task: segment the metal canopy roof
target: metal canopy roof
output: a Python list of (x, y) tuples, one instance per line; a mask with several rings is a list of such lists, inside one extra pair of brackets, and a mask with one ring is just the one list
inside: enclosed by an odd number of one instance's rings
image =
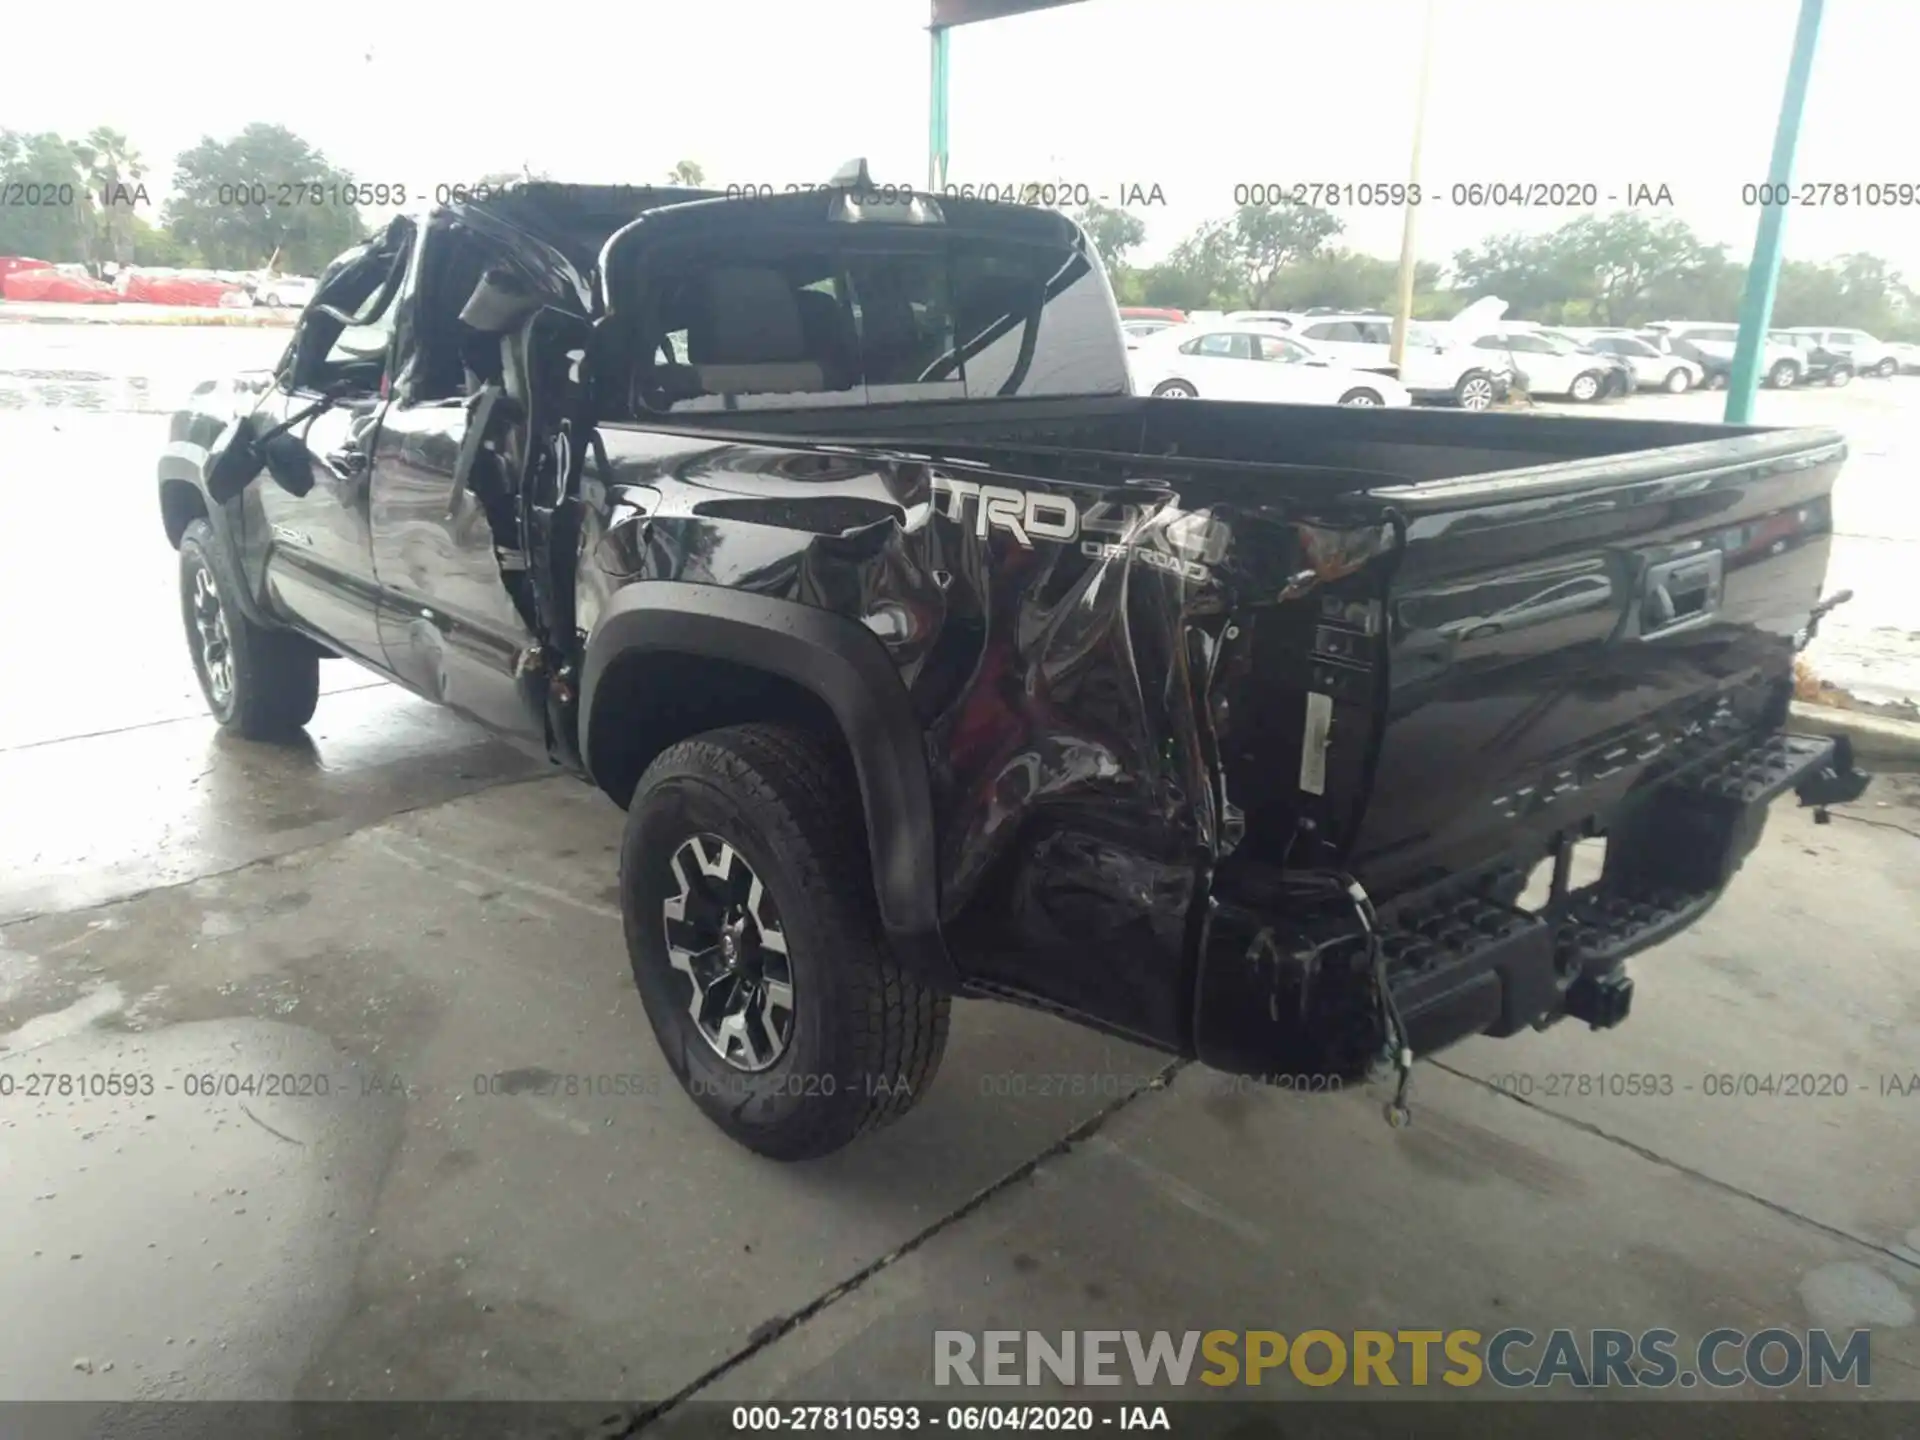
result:
[(1071, 3), (1081, 3), (1081, 0), (931, 0), (931, 28), (944, 29), (975, 22), (990, 20)]

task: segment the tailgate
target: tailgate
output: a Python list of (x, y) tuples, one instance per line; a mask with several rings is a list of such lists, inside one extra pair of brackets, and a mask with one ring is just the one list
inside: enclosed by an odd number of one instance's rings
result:
[(1389, 691), (1370, 794), (1349, 861), (1368, 887), (1385, 893), (1470, 868), (1605, 810), (1637, 784), (1785, 719), (1796, 636), (1821, 594), (1831, 533), (1830, 493), (1846, 449), (1835, 433), (1798, 431), (1762, 434), (1644, 454), (1376, 494), (1405, 515), (1407, 543), (1387, 600)]
[(1215, 687), (1226, 795), (1246, 816), (1249, 857), (1286, 865), (1339, 862), (1381, 900), (1545, 852), (1556, 832), (1581, 830), (1633, 790), (1781, 726), (1790, 700), (1795, 637), (1820, 597), (1831, 533), (1830, 493), (1846, 447), (1833, 431), (1780, 430), (1483, 476), (1373, 489), (1366, 495), (1405, 536), (1395, 559), (1316, 587), (1303, 599), (1238, 610), (1239, 664), (1227, 664)]

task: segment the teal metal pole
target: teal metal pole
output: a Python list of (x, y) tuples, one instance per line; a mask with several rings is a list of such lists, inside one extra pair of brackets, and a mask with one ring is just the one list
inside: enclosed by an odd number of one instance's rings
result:
[[(1762, 346), (1769, 324), (1780, 264), (1782, 229), (1786, 207), (1784, 202), (1762, 205), (1753, 255), (1748, 269), (1735, 356), (1724, 416), (1726, 423), (1749, 423), (1761, 369)], [(1784, 200), (1790, 191), (1798, 133), (1811, 71), (1824, 0), (1802, 0), (1768, 175), (1767, 198)]]
[(946, 184), (948, 157), (949, 27), (937, 26), (931, 29), (931, 94), (929, 147), (928, 190), (938, 194)]

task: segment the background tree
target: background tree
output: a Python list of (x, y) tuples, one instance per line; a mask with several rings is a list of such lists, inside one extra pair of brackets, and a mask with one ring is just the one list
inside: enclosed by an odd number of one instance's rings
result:
[[(254, 123), (228, 142), (206, 138), (177, 158), (173, 182), (174, 194), (165, 211), (165, 227), (179, 240), (195, 248), (213, 268), (250, 269), (264, 265), (278, 251), (283, 271), (317, 275), (329, 260), (365, 237), (365, 227), (355, 205), (335, 203), (334, 187), (352, 184), (351, 174), (332, 165), (308, 143), (282, 126)], [(311, 186), (321, 187), (321, 203), (312, 203)]]
[(1311, 205), (1284, 203), (1270, 206), (1243, 206), (1235, 213), (1229, 232), (1230, 251), (1245, 287), (1246, 308), (1261, 309), (1274, 308), (1275, 287), (1282, 271), (1315, 255), (1328, 240), (1342, 232), (1345, 224), (1330, 212)]
[(147, 172), (144, 161), (126, 136), (112, 127), (99, 126), (71, 146), (92, 195), (97, 201), (95, 220), (97, 233), (96, 256), (125, 266), (135, 259), (134, 235), (141, 188)]
[(180, 239), (167, 229), (156, 226), (135, 215), (130, 220), (129, 245), (132, 265), (187, 269), (204, 267), (206, 262), (190, 244)]
[(1189, 309), (1235, 309), (1244, 293), (1244, 282), (1235, 252), (1231, 221), (1217, 220), (1204, 223), (1173, 248), (1165, 263), (1146, 273), (1146, 290), (1155, 297), (1146, 303)]
[[(1397, 298), (1398, 264), (1394, 261), (1341, 248), (1324, 249), (1280, 271), (1268, 288), (1269, 304), (1260, 308), (1302, 310), (1316, 305), (1360, 311), (1391, 310)], [(1441, 268), (1437, 263), (1423, 262), (1416, 265), (1415, 284), (1416, 295), (1434, 290), (1440, 284)]]
[(86, 175), (72, 147), (58, 135), (48, 132), (30, 134), (0, 129), (0, 184), (8, 187), (9, 204), (0, 205), (0, 254), (27, 256), (57, 263), (90, 260), (94, 206), (86, 191)]
[(1882, 258), (1865, 254), (1850, 254), (1827, 266), (1793, 262), (1783, 263), (1776, 293), (1773, 323), (1781, 326), (1832, 325), (1862, 328), (1877, 333), (1876, 326), (1889, 328), (1912, 315), (1920, 298)]
[(1745, 292), (1746, 266), (1729, 258), (1723, 245), (1703, 246), (1687, 267), (1654, 275), (1646, 291), (1640, 319), (1732, 319), (1738, 316)]
[(1648, 312), (1647, 298), (1654, 285), (1665, 278), (1688, 275), (1702, 260), (1707, 249), (1686, 223), (1671, 217), (1654, 218), (1639, 210), (1620, 210), (1604, 216), (1586, 214), (1556, 229), (1546, 242), (1553, 272), (1577, 291), (1567, 299), (1579, 301), (1588, 322), (1601, 325), (1628, 325), (1663, 317)]
[(1566, 253), (1555, 248), (1552, 237), (1512, 233), (1490, 237), (1473, 249), (1456, 252), (1452, 266), (1455, 284), (1468, 300), (1494, 295), (1508, 302), (1508, 317), (1563, 321), (1566, 303), (1580, 294), (1582, 279), (1568, 269)]
[(1092, 244), (1110, 273), (1124, 269), (1126, 254), (1144, 242), (1146, 235), (1144, 223), (1136, 216), (1127, 211), (1092, 202), (1073, 216)]
[(677, 162), (668, 173), (667, 180), (668, 185), (690, 188), (704, 188), (706, 181), (704, 169), (696, 162), (684, 159)]

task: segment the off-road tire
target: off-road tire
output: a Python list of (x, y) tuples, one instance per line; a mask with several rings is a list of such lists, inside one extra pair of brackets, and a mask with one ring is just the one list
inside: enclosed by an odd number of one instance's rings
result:
[[(319, 650), (301, 634), (255, 625), (240, 609), (236, 599), (242, 587), (207, 519), (195, 519), (186, 526), (179, 548), (180, 595), (183, 624), (196, 678), (211, 713), (223, 729), (251, 740), (279, 740), (295, 735), (313, 716), (319, 697)], [(209, 575), (216, 590), (231, 663), (231, 685), (222, 696), (206, 660), (196, 620), (196, 573)]]
[[(951, 1000), (908, 973), (890, 952), (878, 915), (856, 780), (835, 752), (805, 733), (774, 725), (752, 724), (706, 732), (668, 747), (645, 771), (629, 804), (621, 855), (620, 888), (626, 942), (637, 987), (668, 1064), (694, 1103), (733, 1140), (769, 1158), (792, 1162), (824, 1156), (905, 1114), (926, 1092), (943, 1057)], [(767, 1069), (744, 1071), (720, 1056), (688, 1013), (692, 983), (669, 960), (663, 906), (677, 892), (670, 861), (684, 841), (704, 833), (731, 845), (765, 887), (781, 920), (793, 988), (791, 1031), (784, 1049)]]

